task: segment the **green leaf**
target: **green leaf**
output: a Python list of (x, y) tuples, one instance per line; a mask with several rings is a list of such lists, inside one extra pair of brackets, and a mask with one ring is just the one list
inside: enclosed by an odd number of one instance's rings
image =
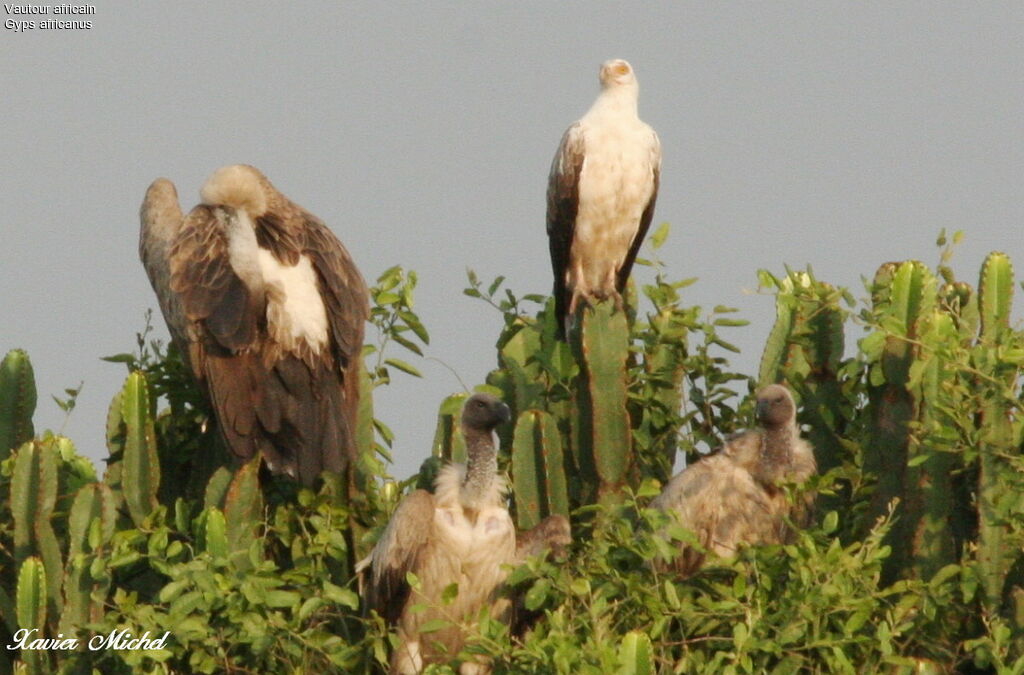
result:
[(416, 377), (422, 377), (421, 373), (418, 369), (404, 361), (394, 358), (387, 358), (384, 363)]

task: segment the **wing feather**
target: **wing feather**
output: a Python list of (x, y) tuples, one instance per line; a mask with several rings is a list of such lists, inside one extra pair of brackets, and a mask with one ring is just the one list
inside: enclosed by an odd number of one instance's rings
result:
[(345, 368), (361, 350), (365, 328), (365, 323), (369, 316), (369, 294), (364, 280), (348, 252), (334, 234), (320, 221), (307, 214), (304, 245), (304, 253), (310, 256), (319, 278), (321, 295), (325, 303), (336, 353), (341, 367)]
[(568, 304), (566, 289), (566, 272), (570, 262), (570, 252), (572, 245), (578, 208), (579, 181), (585, 156), (585, 140), (582, 125), (578, 121), (567, 129), (553, 159), (548, 181), (546, 225), (554, 280), (553, 292), (560, 331), (564, 329), (564, 319)]
[(366, 587), (366, 609), (376, 611), (391, 624), (398, 622), (409, 596), (410, 587), (407, 581), (407, 572), (417, 573), (429, 549), (429, 543), (434, 535), (434, 497), (428, 491), (419, 489), (406, 496), (398, 506), (371, 555), (370, 580)]
[(170, 250), (170, 290), (177, 299), (190, 326), (188, 354), (196, 376), (204, 384), (216, 414), (219, 429), (232, 453), (246, 461), (260, 450), (261, 436), (257, 428), (257, 410), (266, 407), (262, 393), (266, 371), (257, 349), (259, 317), (262, 299), (252, 292), (235, 272), (230, 263), (226, 227), (229, 220), (235, 217), (232, 208), (200, 205), (194, 208), (183, 221)]
[(629, 251), (617, 273), (616, 288), (619, 293), (623, 293), (636, 258), (651, 224), (660, 184), (660, 176), (661, 154), (660, 142), (655, 132), (651, 130), (651, 140), (650, 161), (652, 180), (652, 189), (650, 197), (642, 213), (637, 231), (631, 243)]
[(238, 352), (250, 346), (256, 338), (262, 299), (249, 289), (231, 266), (228, 249), (227, 222), (235, 217), (234, 211), (227, 207), (213, 207), (201, 205), (194, 208), (185, 219), (172, 247), (170, 256), (171, 290), (179, 295), (188, 319), (202, 322), (217, 345), (231, 352)]
[(172, 339), (188, 366), (191, 370), (188, 345), (188, 322), (179, 296), (170, 289), (170, 253), (173, 242), (182, 225), (184, 217), (179, 204), (176, 188), (171, 181), (160, 177), (149, 186), (140, 209), (140, 224), (139, 255), (158, 300), (159, 305)]

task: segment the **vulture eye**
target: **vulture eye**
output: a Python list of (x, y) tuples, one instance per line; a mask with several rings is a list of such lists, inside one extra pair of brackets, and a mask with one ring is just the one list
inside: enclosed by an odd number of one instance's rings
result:
[(614, 71), (616, 75), (627, 75), (630, 71), (630, 67), (624, 63), (620, 63), (615, 66)]

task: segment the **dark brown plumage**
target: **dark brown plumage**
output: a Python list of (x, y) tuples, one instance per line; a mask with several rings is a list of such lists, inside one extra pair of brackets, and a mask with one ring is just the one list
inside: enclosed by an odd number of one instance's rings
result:
[(234, 455), (244, 461), (261, 452), (272, 472), (289, 475), (310, 486), (323, 469), (344, 473), (355, 456), (354, 426), (358, 400), (358, 367), (369, 303), (366, 285), (345, 248), (320, 220), (283, 196), (256, 168), (238, 164), (217, 170), (201, 188), (203, 202), (182, 218), (173, 184), (160, 178), (148, 189), (141, 211), (140, 254), (173, 338), (209, 397), (226, 444)]
[[(475, 394), (464, 404), (461, 426), (467, 445), (467, 465), (446, 465), (437, 477), (435, 493), (417, 489), (401, 501), (369, 558), (362, 561), (364, 606), (375, 611), (398, 629), (399, 645), (391, 659), (390, 673), (406, 675), (421, 672), (427, 663), (448, 661), (458, 653), (467, 640), (466, 625), (474, 623), (481, 609), (488, 606), (495, 617), (508, 621), (509, 605), (498, 598), (498, 592), (508, 572), (506, 566), (516, 559), (516, 537), (506, 504), (506, 484), (498, 472), (493, 430), (497, 425), (509, 421), (509, 408), (488, 394)], [(486, 673), (490, 670), (485, 658), (463, 663), (460, 672)], [(421, 635), (420, 627), (436, 618), (447, 622), (446, 626)], [(458, 583), (458, 595), (447, 604), (442, 597), (449, 585)], [(416, 574), (420, 587), (414, 591), (407, 582), (407, 573)], [(423, 605), (423, 611), (411, 611), (413, 605)]]
[[(786, 482), (802, 482), (817, 472), (812, 447), (800, 437), (796, 421), (796, 408), (790, 392), (781, 384), (765, 386), (757, 395), (757, 419), (761, 428), (741, 433), (729, 438), (715, 453), (699, 460), (674, 477), (651, 505), (677, 516), (680, 524), (693, 531), (704, 550), (728, 558), (744, 545), (780, 543), (788, 539), (790, 532), (786, 523), (787, 518), (798, 526), (807, 524), (814, 496), (808, 493), (794, 507), (779, 484)], [(670, 568), (684, 576), (690, 576), (703, 565), (705, 554), (693, 547), (681, 544), (681, 552)]]

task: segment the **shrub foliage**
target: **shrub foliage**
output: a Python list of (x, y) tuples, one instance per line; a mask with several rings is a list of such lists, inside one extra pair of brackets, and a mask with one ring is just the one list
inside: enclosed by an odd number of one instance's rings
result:
[[(826, 672), (1024, 671), (1024, 524), (1021, 399), (1024, 334), (1010, 322), (1014, 279), (1009, 257), (995, 252), (986, 259), (975, 287), (956, 278), (948, 261), (958, 234), (943, 246), (936, 271), (917, 261), (883, 264), (867, 284), (865, 300), (817, 279), (812, 270), (759, 271), (760, 287), (774, 298), (777, 314), (756, 377), (731, 370), (729, 333), (745, 324), (726, 306), (706, 310), (683, 304), (683, 291), (693, 280), (673, 281), (658, 260), (644, 260), (650, 282), (631, 290), (628, 317), (605, 303), (579, 313), (568, 343), (558, 340), (549, 298), (517, 295), (499, 278), (485, 284), (471, 271), (466, 294), (494, 307), (505, 320), (496, 344), (498, 366), (481, 386), (505, 397), (517, 422), (501, 431), (504, 467), (512, 476), (515, 521), (525, 529), (553, 512), (572, 516), (575, 543), (563, 557), (530, 560), (511, 572), (507, 592), (537, 619), (523, 638), (483, 615), (467, 650), (491, 654), (496, 673)], [(326, 475), (316, 492), (268, 476), (258, 462), (232, 466), (218, 438), (207, 406), (174, 350), (139, 334), (136, 353), (115, 356), (130, 372), (106, 419), (109, 461), (101, 479), (66, 437), (33, 429), (36, 392), (28, 355), (9, 351), (0, 370), (0, 639), (23, 648), (0, 650), (0, 671), (134, 673), (372, 672), (385, 669), (392, 638), (379, 618), (361, 613), (354, 562), (367, 554), (404, 491), (428, 484), (441, 459), (459, 459), (464, 451), (456, 424), (463, 394), (443, 399), (433, 448), (419, 475), (398, 482), (386, 474), (393, 432), (372, 414), (372, 392), (400, 371), (414, 376), (430, 336), (414, 311), (415, 274), (395, 267), (382, 274), (373, 290), (377, 343), (366, 347), (359, 429), (361, 459), (352, 477)], [(786, 381), (801, 403), (801, 420), (823, 472), (804, 487), (820, 493), (817, 523), (786, 546), (751, 548), (681, 581), (649, 565), (692, 535), (646, 506), (671, 474), (678, 452), (693, 461), (752, 418), (748, 396), (758, 385)], [(655, 254), (668, 233), (664, 225), (650, 239)], [(148, 638), (147, 650), (125, 648), (127, 639)], [(66, 390), (71, 399), (56, 402), (70, 413), (77, 390)]]

